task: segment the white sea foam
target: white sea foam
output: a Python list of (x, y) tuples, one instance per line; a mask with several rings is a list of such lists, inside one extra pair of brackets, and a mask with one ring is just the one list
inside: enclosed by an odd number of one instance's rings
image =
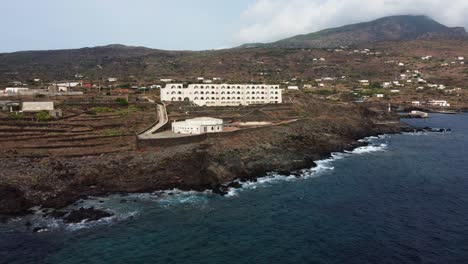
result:
[[(199, 207), (204, 207), (209, 202), (209, 197), (213, 195), (212, 191), (199, 192), (193, 191), (184, 191), (177, 189), (161, 191), (152, 193), (130, 194), (125, 196), (115, 195), (104, 197), (95, 197), (85, 200), (78, 201), (75, 205), (66, 209), (70, 210), (77, 209), (81, 207), (88, 208), (92, 207), (110, 212), (114, 215), (94, 222), (85, 222), (74, 224), (66, 224), (60, 219), (54, 219), (46, 217), (40, 208), (35, 208), (32, 218), (24, 221), (32, 221), (34, 227), (47, 227), (46, 231), (60, 230), (75, 231), (102, 225), (107, 225), (134, 217), (144, 210), (144, 203), (156, 203), (165, 208), (183, 205), (193, 205)], [(237, 189), (233, 188), (229, 188), (226, 197), (231, 198), (239, 195), (242, 191), (262, 188), (283, 182), (289, 182), (319, 177), (331, 172), (335, 169), (334, 164), (337, 161), (353, 155), (363, 155), (387, 150), (388, 145), (381, 142), (389, 136), (386, 135), (375, 137), (368, 137), (359, 141), (369, 143), (369, 145), (357, 148), (351, 151), (346, 151), (342, 153), (332, 153), (330, 158), (316, 161), (316, 166), (309, 169), (305, 169), (294, 175), (283, 175), (276, 173), (270, 173), (263, 177), (259, 178), (255, 181), (241, 182), (243, 188)], [(424, 133), (419, 132), (414, 135), (421, 135)], [(126, 203), (121, 203), (122, 200), (126, 200)], [(112, 208), (112, 210), (104, 209), (106, 208)]]
[(388, 145), (386, 144), (382, 144), (378, 145), (371, 145), (360, 147), (357, 148), (351, 151), (345, 151), (345, 153), (350, 154), (364, 154), (376, 152), (383, 151), (387, 148)]

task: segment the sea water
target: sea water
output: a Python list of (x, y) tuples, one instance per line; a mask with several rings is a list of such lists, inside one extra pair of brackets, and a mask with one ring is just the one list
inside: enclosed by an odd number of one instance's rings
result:
[(370, 146), (343, 153), (334, 153), (331, 158), (316, 162), (318, 167), (302, 170), (302, 177), (270, 174), (256, 182), (244, 183), (243, 189), (231, 190), (225, 198), (209, 193), (182, 192), (175, 190), (150, 194), (102, 197), (83, 201), (81, 205), (101, 207), (117, 215), (90, 225), (86, 223), (70, 225), (37, 216), (34, 223), (49, 227), (47, 232), (33, 233), (22, 224), (22, 218), (0, 228), (0, 263), (468, 263), (468, 115), (432, 115), (428, 120), (405, 120), (414, 125), (453, 129), (448, 133), (411, 133), (400, 135), (388, 135), (368, 139)]

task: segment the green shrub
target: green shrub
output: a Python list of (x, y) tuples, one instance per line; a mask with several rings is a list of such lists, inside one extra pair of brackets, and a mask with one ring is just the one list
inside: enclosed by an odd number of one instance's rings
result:
[(138, 107), (134, 106), (130, 106), (129, 108), (120, 110), (117, 113), (117, 114), (122, 116), (126, 116), (139, 111), (140, 109)]
[(123, 134), (120, 130), (112, 129), (107, 129), (109, 130), (105, 130), (104, 133), (105, 136), (119, 136)]
[(22, 113), (15, 113), (11, 112), (13, 113), (9, 113), (8, 118), (15, 119), (20, 119), (24, 118), (24, 114)]
[(98, 113), (110, 113), (115, 111), (114, 109), (107, 107), (94, 107), (89, 109), (88, 108), (88, 113), (94, 115)]
[(35, 114), (35, 116), (36, 120), (41, 121), (47, 121), (52, 118), (51, 117), (47, 111), (42, 111)]
[(125, 107), (129, 105), (128, 101), (124, 98), (117, 98), (116, 101), (121, 107)]
[(46, 96), (43, 94), (35, 94), (34, 97), (37, 98), (43, 98)]

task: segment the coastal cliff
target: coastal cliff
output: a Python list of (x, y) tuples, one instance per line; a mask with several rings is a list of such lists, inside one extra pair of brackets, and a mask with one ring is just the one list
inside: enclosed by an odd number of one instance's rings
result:
[(18, 215), (27, 213), (29, 208), (36, 206), (51, 208), (61, 208), (73, 203), (81, 198), (119, 193), (139, 193), (173, 189), (204, 191), (208, 189), (222, 193), (222, 185), (235, 180), (254, 180), (270, 172), (290, 173), (301, 169), (315, 166), (314, 161), (322, 159), (334, 152), (350, 150), (363, 144), (358, 139), (379, 134), (396, 133), (412, 129), (400, 123), (396, 117), (349, 103), (331, 103), (324, 100), (311, 102), (302, 97), (295, 105), (296, 111), (300, 112), (303, 118), (293, 123), (229, 133), (209, 138), (201, 142), (174, 146), (138, 149), (93, 157), (50, 157), (42, 158), (16, 157), (0, 158), (0, 215)]

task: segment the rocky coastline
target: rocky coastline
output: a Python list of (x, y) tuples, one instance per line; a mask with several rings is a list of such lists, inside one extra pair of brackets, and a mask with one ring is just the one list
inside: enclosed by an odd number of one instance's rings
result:
[[(247, 131), (217, 138), (211, 138), (203, 142), (164, 148), (137, 150), (94, 157), (57, 158), (51, 157), (44, 158), (14, 157), (0, 159), (0, 215), (5, 219), (30, 213), (30, 208), (35, 207), (61, 209), (89, 196), (104, 196), (112, 194), (143, 193), (175, 189), (201, 191), (209, 190), (222, 195), (231, 187), (241, 187), (241, 183), (232, 182), (237, 181), (251, 181), (264, 176), (270, 172), (278, 172), (282, 174), (292, 174), (301, 169), (315, 167), (315, 161), (329, 157), (331, 153), (351, 150), (363, 145), (360, 139), (372, 136), (414, 131), (416, 129), (398, 121), (398, 117), (374, 112), (364, 108), (351, 106), (332, 109), (334, 114), (329, 114), (326, 107), (319, 112), (309, 112), (305, 118), (290, 124)], [(85, 217), (78, 217), (80, 209), (78, 213), (73, 215), (75, 220), (93, 218), (92, 213), (104, 216), (101, 212), (81, 211)]]

